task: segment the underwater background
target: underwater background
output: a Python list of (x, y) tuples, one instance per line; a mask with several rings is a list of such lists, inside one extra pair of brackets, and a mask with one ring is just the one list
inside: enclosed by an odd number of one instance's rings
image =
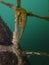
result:
[[(28, 16), (27, 21), (26, 27), (24, 32), (23, 37), (19, 43), (23, 50), (28, 51), (33, 51), (44, 52), (49, 53), (49, 22), (45, 20), (33, 17), (29, 17)], [(21, 0), (21, 6), (24, 8), (29, 12), (30, 12), (41, 15), (42, 16), (49, 16), (48, 7), (48, 0)], [(9, 6), (3, 5), (1, 2), (0, 5), (0, 15), (7, 24), (12, 32), (14, 31), (14, 22), (15, 24), (14, 19), (15, 19), (14, 10), (13, 9), (8, 7)], [(32, 57), (31, 55), (29, 59), (31, 63), (31, 65), (49, 65), (49, 58), (44, 56), (42, 56), (32, 55)], [(16, 5), (16, 0), (3, 0), (6, 2), (12, 3), (12, 4)]]

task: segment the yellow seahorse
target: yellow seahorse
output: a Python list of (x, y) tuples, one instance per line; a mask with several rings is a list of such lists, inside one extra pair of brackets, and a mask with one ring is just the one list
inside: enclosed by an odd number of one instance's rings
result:
[(15, 11), (16, 16), (18, 16), (18, 22), (17, 20), (19, 27), (20, 25), (21, 32), (19, 38), (20, 40), (23, 34), (26, 23), (27, 15), (26, 10), (22, 8), (17, 8)]

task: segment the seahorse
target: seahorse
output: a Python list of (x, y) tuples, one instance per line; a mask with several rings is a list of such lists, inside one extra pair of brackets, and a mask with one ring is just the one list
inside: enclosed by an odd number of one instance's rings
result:
[(21, 8), (17, 8), (15, 11), (15, 15), (18, 16), (18, 25), (19, 25), (21, 30), (20, 34), (19, 39), (21, 39), (25, 28), (27, 18), (27, 14), (25, 9)]

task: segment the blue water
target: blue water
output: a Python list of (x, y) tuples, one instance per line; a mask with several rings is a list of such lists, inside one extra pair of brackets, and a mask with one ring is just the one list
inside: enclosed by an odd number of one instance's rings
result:
[[(42, 51), (40, 52), (45, 52), (49, 53), (49, 22), (45, 20), (33, 17), (28, 17), (27, 20), (27, 22), (25, 30), (23, 37), (20, 42), (19, 44), (20, 44), (23, 49), (23, 50), (30, 51), (28, 50), (33, 51), (40, 51), (38, 52)], [(21, 0), (21, 6), (27, 10), (27, 12), (32, 12), (36, 14), (43, 15), (41, 16), (45, 15), (43, 16), (49, 16), (48, 7), (48, 0)], [(0, 3), (0, 15), (7, 24), (13, 33), (14, 29), (14, 18), (15, 20), (14, 14), (14, 10)], [(49, 65), (49, 58), (48, 57), (38, 56), (33, 55), (33, 57), (32, 55), (29, 59), (31, 63), (31, 65)], [(16, 0), (3, 0), (6, 2), (12, 3), (12, 4), (16, 5)]]

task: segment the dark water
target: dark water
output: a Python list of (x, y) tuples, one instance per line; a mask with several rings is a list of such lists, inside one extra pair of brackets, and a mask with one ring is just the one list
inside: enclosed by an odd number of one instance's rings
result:
[[(45, 52), (49, 53), (49, 22), (44, 20), (33, 17), (28, 17), (26, 26), (24, 34), (22, 40), (21, 39), (20, 44), (23, 49), (24, 50), (29, 51), (27, 50), (32, 51), (40, 51), (38, 52), (42, 51), (40, 52)], [(22, 0), (21, 6), (27, 10), (29, 13), (29, 11), (40, 15), (49, 16), (48, 7), (48, 0)], [(14, 14), (14, 10), (0, 3), (0, 16), (2, 16), (2, 17), (12, 31), (13, 33), (14, 29), (14, 18), (15, 20)], [(38, 56), (33, 55), (33, 57), (32, 55), (29, 59), (31, 63), (31, 65), (49, 65), (49, 58), (48, 57)], [(6, 0), (8, 1), (4, 0), (6, 2), (12, 3), (12, 4), (16, 5), (16, 0), (12, 1), (14, 0)]]

